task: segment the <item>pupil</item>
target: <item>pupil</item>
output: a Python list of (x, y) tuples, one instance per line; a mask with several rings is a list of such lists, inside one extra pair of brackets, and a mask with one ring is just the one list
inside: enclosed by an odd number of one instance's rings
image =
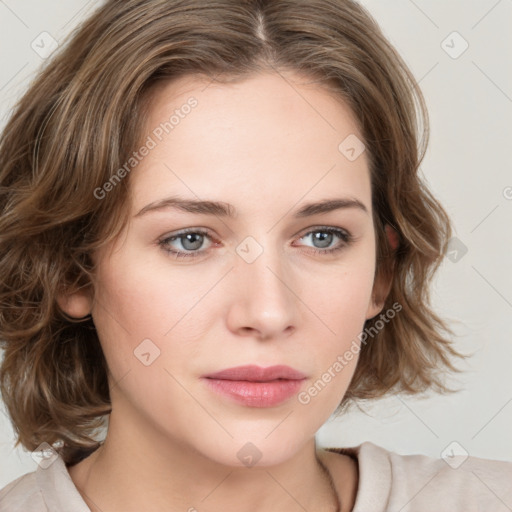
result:
[[(332, 242), (333, 233), (320, 232), (316, 232), (313, 238), (315, 246), (321, 248), (329, 247)], [(315, 243), (318, 242), (318, 245)]]
[(185, 236), (182, 240), (183, 247), (188, 250), (192, 250), (200, 248), (202, 244), (203, 240), (203, 236), (199, 234), (195, 233), (190, 233), (185, 235)]

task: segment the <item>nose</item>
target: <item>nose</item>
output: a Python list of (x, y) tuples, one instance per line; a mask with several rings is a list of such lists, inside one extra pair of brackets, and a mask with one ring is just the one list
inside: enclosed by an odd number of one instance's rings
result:
[(255, 261), (249, 263), (237, 255), (235, 266), (232, 272), (232, 276), (227, 324), (229, 329), (238, 335), (263, 339), (275, 339), (287, 337), (297, 328), (299, 299), (295, 290), (298, 284), (290, 271), (286, 272), (287, 268), (278, 255), (266, 249)]

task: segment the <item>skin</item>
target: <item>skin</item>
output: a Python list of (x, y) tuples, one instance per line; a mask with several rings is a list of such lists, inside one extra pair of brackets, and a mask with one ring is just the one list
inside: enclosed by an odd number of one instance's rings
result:
[[(314, 435), (341, 402), (355, 370), (357, 355), (305, 406), (295, 396), (278, 406), (258, 408), (240, 404), (211, 391), (200, 376), (234, 366), (286, 364), (306, 374), (300, 391), (306, 390), (353, 344), (367, 320), (381, 312), (385, 283), (375, 282), (375, 236), (372, 215), (370, 178), (366, 153), (350, 162), (337, 148), (350, 133), (362, 138), (350, 109), (321, 87), (295, 74), (258, 73), (237, 83), (221, 84), (190, 76), (158, 87), (152, 97), (146, 129), (148, 135), (193, 95), (199, 103), (139, 164), (130, 176), (130, 222), (120, 238), (96, 254), (95, 298), (81, 291), (61, 298), (60, 305), (72, 317), (92, 314), (110, 370), (112, 410), (106, 442), (87, 459), (68, 469), (71, 477), (92, 511), (191, 510), (259, 512), (273, 510), (335, 510), (335, 498), (317, 459), (321, 459), (332, 474), (345, 511), (353, 508), (358, 482), (357, 465), (351, 458), (316, 448)], [(229, 203), (238, 212), (233, 218), (165, 209), (134, 217), (147, 204), (172, 196)], [(205, 238), (198, 257), (176, 258), (157, 242), (186, 228), (205, 228), (213, 239)], [(302, 218), (293, 215), (303, 204), (336, 198), (358, 199), (368, 209), (346, 208)], [(338, 252), (316, 254), (313, 236), (327, 226), (350, 232), (353, 239), (348, 245), (335, 235), (328, 248), (342, 246)], [(144, 339), (149, 339), (160, 349), (160, 356), (146, 367), (133, 353)], [(264, 251), (250, 264), (235, 249), (250, 235)], [(262, 453), (257, 466), (246, 468), (236, 454), (249, 441)], [(165, 246), (185, 253), (189, 247), (179, 237)]]

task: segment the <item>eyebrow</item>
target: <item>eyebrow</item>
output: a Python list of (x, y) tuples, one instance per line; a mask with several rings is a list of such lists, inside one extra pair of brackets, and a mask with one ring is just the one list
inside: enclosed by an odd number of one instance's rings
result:
[[(134, 217), (140, 217), (150, 212), (160, 211), (171, 208), (190, 213), (211, 215), (215, 216), (235, 218), (236, 214), (236, 209), (228, 203), (222, 202), (203, 200), (187, 200), (176, 197), (170, 197), (150, 203), (141, 209)], [(311, 202), (304, 205), (294, 213), (294, 217), (300, 218), (327, 213), (340, 209), (354, 208), (369, 214), (368, 209), (361, 201), (351, 198), (335, 198), (333, 199), (327, 199), (317, 202)]]

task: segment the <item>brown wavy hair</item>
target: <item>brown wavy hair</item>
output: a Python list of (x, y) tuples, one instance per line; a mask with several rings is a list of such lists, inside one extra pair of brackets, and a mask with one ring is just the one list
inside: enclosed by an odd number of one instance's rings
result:
[[(381, 298), (385, 309), (398, 302), (403, 309), (369, 342), (362, 344), (359, 362), (349, 388), (340, 407), (358, 399), (375, 398), (390, 392), (420, 393), (430, 388), (446, 393), (442, 370), (454, 370), (452, 356), (458, 355), (447, 335), (453, 332), (430, 306), (429, 283), (444, 255), (451, 232), (449, 217), (421, 179), (419, 167), (429, 137), (425, 103), (412, 74), (368, 13), (357, 2), (346, 0), (109, 0), (84, 22), (49, 60), (15, 108), (0, 140), (0, 339), (4, 353), (0, 371), (0, 389), (20, 444), (32, 451), (45, 441), (57, 449), (68, 465), (76, 463), (98, 446), (97, 435), (111, 411), (108, 369), (92, 319), (72, 319), (58, 307), (57, 296), (91, 286), (94, 269), (91, 254), (117, 236), (127, 220), (129, 175), (101, 201), (94, 192), (112, 177), (130, 156), (140, 140), (151, 90), (156, 84), (192, 74), (218, 80), (240, 80), (258, 71), (290, 70), (317, 81), (350, 106), (360, 125), (369, 158), (376, 239), (376, 278), (389, 281), (389, 295)], [(386, 240), (385, 225), (393, 226), (399, 238), (394, 253)], [(367, 320), (365, 330), (376, 321)]]

